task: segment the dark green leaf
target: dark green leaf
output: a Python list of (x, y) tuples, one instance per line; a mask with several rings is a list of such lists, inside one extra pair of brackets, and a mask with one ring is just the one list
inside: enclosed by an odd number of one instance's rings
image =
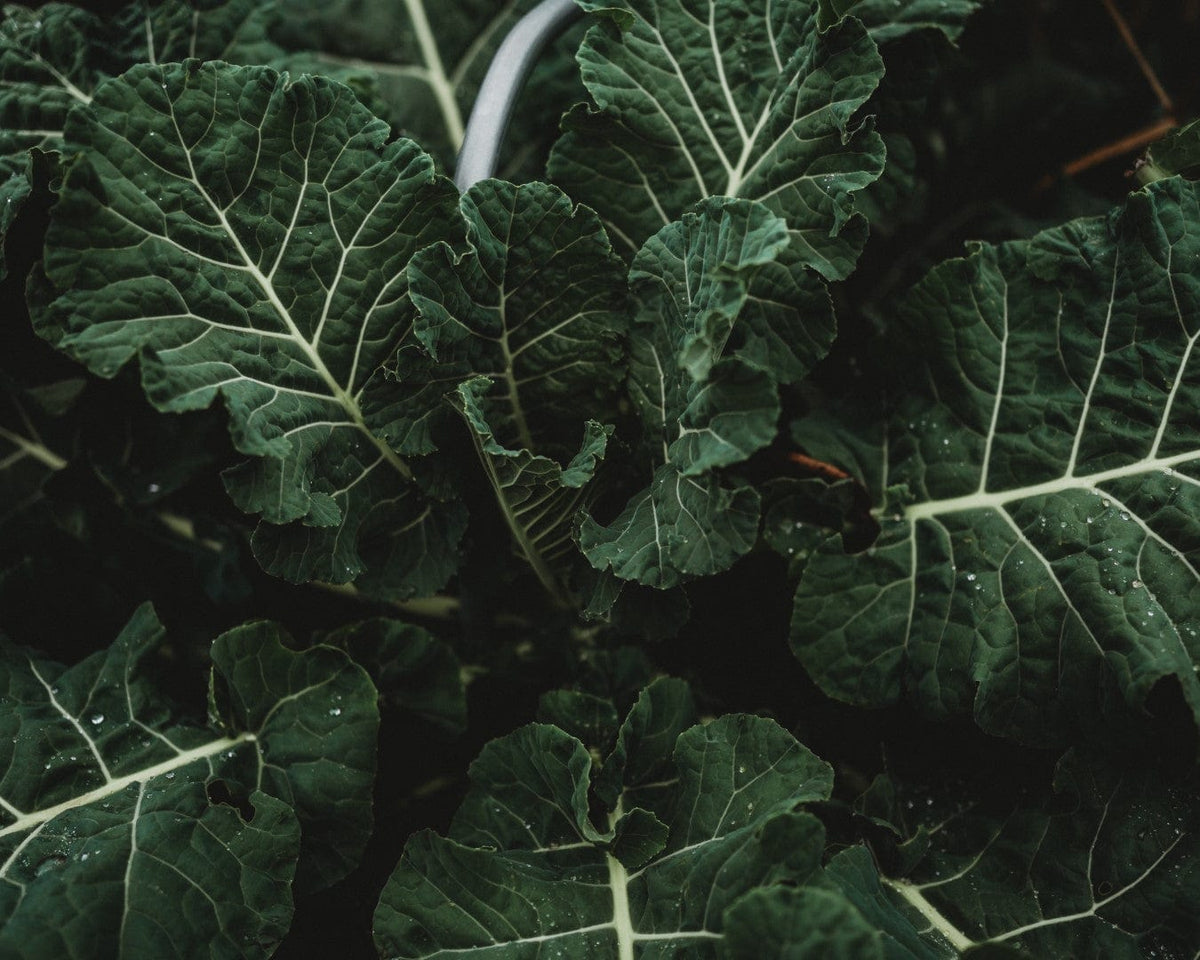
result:
[[(814, 817), (793, 811), (798, 804), (828, 796), (832, 771), (770, 720), (742, 715), (725, 717), (676, 736), (677, 724), (658, 718), (655, 703), (679, 703), (682, 685), (660, 681), (649, 688), (626, 721), (623, 787), (602, 828), (594, 827), (587, 812), (592, 761), (583, 744), (553, 726), (533, 725), (489, 745), (471, 770), (473, 788), (455, 819), (449, 839), (425, 831), (414, 836), (382, 896), (375, 923), (376, 944), (387, 957), (530, 956), (549, 949), (574, 960), (633, 957), (635, 949), (713, 958), (723, 941), (723, 914), (742, 894), (757, 887), (808, 876), (819, 864), (823, 832)], [(634, 799), (639, 773), (654, 770), (668, 774), (667, 780)], [(625, 808), (648, 797), (654, 808)]]
[(882, 704), (906, 695), (934, 716), (972, 711), (986, 730), (1035, 742), (1060, 741), (1071, 728), (1089, 729), (1123, 702), (1137, 708), (1162, 678), (1176, 677), (1191, 711), (1200, 722), (1200, 526), (1200, 435), (1194, 417), (1200, 284), (1194, 269), (1200, 212), (1195, 186), (1176, 178), (1135, 194), (1112, 221), (1080, 220), (1025, 242), (985, 248), (935, 269), (901, 305), (901, 338), (920, 348), (907, 350), (910, 388), (888, 426), (887, 481), (892, 487), (879, 511), (883, 533), (865, 556), (847, 556), (835, 536), (809, 561), (796, 597), (792, 641), (798, 656), (828, 692), (853, 702)]
[(4, 859), (0, 872), (0, 953), (14, 957), (268, 957), (290, 924), (293, 873), (305, 889), (337, 879), (356, 861), (370, 826), (370, 809), (362, 803), (373, 777), (377, 716), (370, 681), (344, 655), (325, 647), (295, 654), (280, 646), (278, 629), (265, 624), (234, 630), (214, 642), (212, 702), (217, 713), (207, 728), (182, 721), (154, 686), (151, 658), (163, 641), (163, 629), (148, 605), (140, 609), (111, 648), (68, 668), (5, 645), (0, 662), (5, 701), (0, 822)]
[(584, 81), (598, 108), (577, 107), (563, 120), (566, 133), (552, 154), (549, 173), (575, 196), (603, 211), (611, 231), (632, 255), (650, 236), (704, 198), (719, 195), (759, 199), (787, 222), (795, 258), (833, 279), (849, 274), (866, 238), (866, 223), (853, 213), (853, 193), (877, 178), (883, 167), (883, 142), (866, 126), (850, 127), (851, 117), (879, 82), (883, 69), (874, 44), (858, 21), (847, 21), (819, 34), (814, 5), (806, 0), (757, 0), (751, 4), (632, 2), (621, 0), (585, 0), (581, 5), (610, 19), (588, 31), (579, 55)]
[(414, 249), (453, 234), (456, 213), (453, 187), (433, 174), (432, 161), (409, 141), (386, 142), (388, 130), (340, 84), (316, 78), (287, 79), (269, 69), (192, 63), (139, 67), (99, 88), (91, 105), (71, 114), (65, 141), (78, 158), (68, 169), (48, 238), (47, 274), (61, 293), (37, 321), (44, 333), (99, 375), (110, 377), (135, 354), (141, 355), (143, 385), (160, 411), (197, 410), (223, 397), (237, 449), (258, 459), (226, 475), (227, 486), (241, 509), (262, 514), (255, 550), (267, 570), (290, 579), (354, 580), (363, 570), (365, 548), (394, 567), (374, 571), (376, 590), (401, 598), (438, 589), (455, 569), (461, 507), (430, 505), (412, 483), (412, 469), (394, 448), (404, 438), (406, 414), (380, 367), (408, 335), (412, 318), (402, 271)]

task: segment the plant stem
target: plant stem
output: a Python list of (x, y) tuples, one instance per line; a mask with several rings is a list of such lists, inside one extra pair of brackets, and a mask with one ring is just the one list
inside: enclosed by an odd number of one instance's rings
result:
[[(1174, 118), (1167, 117), (1131, 133), (1117, 140), (1096, 148), (1064, 165), (1059, 172), (1061, 176), (1070, 177), (1116, 157), (1131, 153), (1158, 139), (1178, 125)], [(1053, 181), (1053, 176), (1048, 174), (1037, 185), (1037, 190), (1043, 190), (1049, 187)]]
[(1176, 109), (1171, 98), (1162, 85), (1153, 69), (1142, 52), (1128, 24), (1116, 6), (1114, 0), (1101, 0), (1117, 28), (1123, 40), (1154, 92), (1165, 113), (1171, 117)]
[(362, 594), (352, 583), (338, 584), (321, 581), (312, 581), (312, 585), (324, 590), (361, 601), (385, 603), (402, 613), (429, 619), (451, 620), (457, 618), (461, 609), (461, 601), (456, 597), (442, 595), (405, 601), (395, 600), (381, 600)]

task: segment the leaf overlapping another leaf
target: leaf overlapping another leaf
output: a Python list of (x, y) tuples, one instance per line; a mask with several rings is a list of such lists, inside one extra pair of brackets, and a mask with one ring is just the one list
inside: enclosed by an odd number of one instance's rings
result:
[(897, 948), (904, 957), (957, 958), (961, 955), (1029, 957), (1090, 957), (1122, 960), (1193, 955), (1200, 938), (1194, 906), (1200, 879), (1195, 778), (1152, 760), (1130, 763), (1095, 752), (1070, 752), (1059, 761), (1052, 788), (998, 807), (981, 786), (959, 793), (943, 788), (915, 800), (913, 785), (879, 778), (859, 805), (894, 833), (889, 869), (881, 873), (863, 846), (836, 854), (826, 867), (826, 875)]
[(1200, 723), (1200, 471), (1200, 436), (1194, 416), (1200, 325), (1200, 286), (1195, 269), (1200, 208), (1195, 185), (1174, 178), (1133, 195), (1111, 220), (1078, 220), (1028, 241), (981, 249), (933, 270), (900, 307), (904, 336), (927, 351), (912, 358), (918, 371), (887, 432), (880, 539), (866, 556), (847, 557), (835, 537), (807, 564), (796, 598), (792, 645), (827, 692), (855, 702), (879, 704), (907, 697), (933, 715), (973, 712), (987, 730), (1034, 742), (1061, 741), (1070, 731), (1091, 729), (1122, 702), (1138, 710), (1158, 681), (1173, 677)]
[(521, 557), (529, 563), (552, 596), (563, 598), (560, 559), (571, 547), (572, 527), (611, 431), (596, 419), (616, 416), (624, 371), (624, 336), (630, 318), (624, 271), (594, 211), (575, 206), (558, 188), (539, 183), (520, 186), (489, 179), (470, 187), (460, 201), (467, 228), (468, 249), (460, 254), (443, 242), (416, 253), (408, 267), (410, 292), (418, 313), (414, 332), (423, 347), (402, 350), (396, 361), (396, 377), (412, 395), (412, 408), (434, 410), (446, 401), (464, 417), (482, 466)]
[(588, 0), (581, 5), (610, 19), (590, 29), (578, 54), (585, 84), (598, 107), (577, 107), (564, 118), (565, 133), (551, 156), (549, 171), (571, 194), (604, 211), (610, 231), (633, 254), (650, 236), (704, 198), (719, 194), (760, 200), (788, 222), (795, 258), (833, 280), (849, 275), (866, 238), (866, 221), (853, 213), (853, 193), (875, 180), (883, 169), (883, 142), (866, 125), (850, 128), (851, 117), (876, 87), (884, 68), (873, 43), (858, 20), (845, 21), (820, 34), (816, 27), (817, 10), (809, 0), (736, 4), (691, 0)]
[(636, 257), (629, 277), (638, 305), (631, 349), (630, 392), (644, 427), (644, 449), (652, 471), (649, 487), (633, 496), (622, 513), (605, 525), (586, 518), (580, 532), (580, 545), (595, 568), (663, 590), (689, 577), (721, 572), (751, 548), (757, 536), (760, 494), (748, 485), (726, 482), (715, 471), (741, 462), (774, 440), (780, 408), (778, 385), (799, 379), (826, 350), (833, 337), (833, 315), (821, 283), (787, 255), (791, 238), (784, 221), (758, 202), (712, 197), (650, 239)]
[(365, 568), (364, 549), (396, 566), (375, 573), (378, 589), (399, 598), (438, 589), (454, 571), (462, 508), (430, 501), (412, 484), (413, 471), (398, 453), (411, 429), (402, 398), (380, 370), (412, 330), (404, 268), (415, 249), (459, 234), (454, 187), (433, 174), (432, 160), (410, 141), (387, 142), (388, 127), (362, 107), (348, 88), (321, 78), (290, 79), (271, 70), (191, 62), (179, 65), (143, 65), (99, 88), (92, 103), (70, 116), (65, 142), (79, 157), (68, 169), (49, 235), (46, 273), (61, 293), (37, 321), (41, 332), (101, 376), (111, 376), (134, 354), (140, 355), (145, 392), (161, 411), (205, 408), (219, 395), (224, 399), (236, 448), (258, 459), (226, 476), (230, 494), (243, 510), (262, 514), (255, 552), (270, 572), (293, 579), (354, 580)]
[[(615, 749), (596, 782), (609, 822), (598, 829), (588, 817), (593, 762), (584, 744), (548, 723), (530, 725), (488, 745), (470, 769), (473, 785), (445, 839), (426, 831), (413, 836), (381, 899), (375, 922), (376, 946), (388, 957), (521, 956), (552, 948), (566, 958), (664, 956), (681, 951), (698, 958), (716, 956), (725, 939), (721, 916), (748, 890), (807, 875), (818, 866), (824, 834), (817, 819), (794, 808), (829, 796), (832, 771), (772, 721), (739, 714), (694, 727), (695, 713), (685, 684), (662, 679), (646, 689), (623, 725)], [(734, 942), (732, 956), (750, 957), (750, 946)]]
[[(0, 761), (0, 952), (13, 957), (78, 956), (269, 956), (290, 923), (293, 876), (300, 890), (319, 889), (340, 878), (356, 863), (371, 829), (370, 788), (374, 774), (377, 715), (374, 690), (365, 673), (340, 652), (324, 647), (297, 654), (282, 647), (279, 629), (265, 623), (236, 628), (213, 643), (212, 718), (208, 727), (185, 723), (152, 684), (151, 658), (163, 640), (163, 630), (148, 604), (139, 610), (112, 647), (70, 668), (36, 658), (6, 643), (0, 654), (0, 678), (9, 708), (3, 716), (5, 752)], [(222, 785), (231, 802), (214, 802), (212, 791)], [(77, 909), (64, 923), (63, 902)]]

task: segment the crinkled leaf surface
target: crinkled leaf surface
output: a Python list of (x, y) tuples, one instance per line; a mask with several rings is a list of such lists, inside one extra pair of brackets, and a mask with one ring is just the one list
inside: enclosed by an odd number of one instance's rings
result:
[(918, 847), (915, 862), (896, 875), (880, 875), (865, 848), (854, 848), (834, 856), (825, 873), (894, 944), (906, 948), (896, 956), (952, 959), (985, 945), (1013, 947), (1014, 956), (1142, 960), (1147, 957), (1192, 957), (1200, 943), (1200, 927), (1194, 907), (1200, 888), (1200, 824), (1194, 779), (1158, 769), (1152, 764), (1121, 767), (1103, 756), (1071, 753), (1060, 761), (1051, 796), (1031, 797), (999, 813), (985, 796), (961, 796), (956, 804), (908, 799), (902, 787), (897, 795), (892, 822), (903, 844)]
[(581, 960), (664, 956), (715, 957), (722, 944), (724, 911), (748, 890), (808, 874), (818, 865), (824, 832), (813, 816), (795, 811), (797, 805), (829, 796), (832, 771), (772, 721), (739, 714), (692, 727), (686, 686), (670, 680), (657, 682), (645, 691), (622, 728), (616, 804), (607, 808), (608, 823), (597, 829), (588, 818), (588, 799), (592, 760), (585, 745), (553, 725), (530, 725), (488, 745), (470, 769), (473, 786), (445, 839), (429, 832), (415, 834), (382, 896), (375, 921), (376, 944), (384, 957), (523, 957), (548, 954)]
[(53, 2), (37, 8), (6, 4), (0, 24), (0, 175), (24, 171), (24, 152), (32, 146), (59, 150), (67, 111), (76, 104), (89, 102), (98, 83), (140, 62), (160, 63), (194, 57), (242, 62), (267, 62), (280, 52), (265, 39), (272, 3), (261, 0), (231, 0), (225, 3), (192, 3), (182, 0), (133, 4), (114, 18), (104, 19), (76, 6)]
[(112, 53), (99, 39), (105, 36), (104, 20), (79, 7), (51, 3), (37, 9), (6, 5), (0, 25), (0, 144), (0, 159), (7, 173), (24, 167), (23, 153), (30, 146), (59, 147), (67, 110), (76, 103), (88, 103), (95, 86), (113, 72)]
[(742, 462), (774, 439), (779, 411), (778, 383), (796, 379), (818, 359), (833, 338), (833, 322), (827, 299), (817, 280), (787, 257), (790, 239), (785, 222), (758, 202), (713, 197), (651, 238), (636, 257), (630, 276), (639, 311), (631, 341), (630, 392), (645, 429), (645, 447), (653, 474), (649, 486), (632, 498), (624, 511), (605, 526), (588, 517), (581, 527), (580, 544), (592, 565), (626, 579), (659, 588), (673, 587), (686, 577), (719, 573), (750, 549), (757, 535), (759, 496), (751, 487), (729, 485), (713, 471)]
[(957, 40), (970, 16), (982, 5), (982, 0), (818, 0), (821, 27), (827, 27), (847, 17), (854, 17), (862, 22), (877, 42), (884, 43), (917, 30), (928, 29), (941, 30), (951, 42)]
[(611, 430), (584, 415), (615, 415), (624, 369), (622, 335), (630, 323), (624, 270), (594, 212), (574, 205), (557, 187), (539, 183), (519, 186), (489, 179), (471, 187), (460, 203), (467, 225), (469, 249), (460, 255), (443, 243), (416, 253), (408, 269), (411, 296), (419, 312), (415, 333), (436, 364), (415, 348), (400, 353), (396, 376), (417, 393), (416, 406), (441, 404), (446, 393), (465, 419), (484, 469), (519, 552), (554, 596), (561, 593), (557, 562), (571, 546), (571, 527)]
[[(0, 662), (5, 700), (0, 825), (0, 952), (11, 957), (237, 957), (269, 956), (291, 922), (291, 883), (300, 857), (298, 883), (308, 890), (340, 877), (356, 861), (370, 828), (369, 791), (373, 777), (377, 714), (370, 680), (344, 654), (326, 647), (294, 653), (281, 646), (278, 629), (266, 624), (237, 629), (218, 638), (213, 647), (213, 706), (220, 718), (207, 727), (185, 723), (152, 684), (152, 655), (163, 640), (163, 630), (148, 605), (138, 611), (112, 647), (68, 669), (6, 644)], [(223, 791), (231, 803), (210, 799)]]
[(807, 0), (769, 0), (732, 4), (706, 0), (585, 0), (581, 5), (610, 19), (590, 29), (579, 52), (584, 81), (597, 107), (576, 107), (564, 120), (565, 133), (552, 154), (549, 173), (575, 196), (603, 211), (614, 237), (632, 254), (651, 236), (703, 198), (717, 194), (759, 199), (788, 222), (795, 257), (833, 279), (847, 276), (866, 240), (866, 222), (853, 214), (853, 193), (877, 178), (883, 168), (883, 142), (866, 126), (851, 127), (851, 117), (870, 95), (883, 73), (876, 47), (860, 23), (849, 19), (819, 34), (815, 6)]
[(463, 511), (425, 499), (412, 481), (412, 469), (392, 448), (402, 446), (409, 427), (395, 388), (379, 370), (412, 330), (403, 269), (415, 249), (454, 234), (457, 215), (453, 187), (433, 174), (431, 159), (410, 141), (387, 142), (388, 130), (341, 84), (311, 76), (292, 80), (269, 69), (192, 62), (165, 66), (143, 65), (100, 87), (90, 107), (71, 113), (66, 136), (69, 152), (81, 154), (69, 168), (50, 230), (45, 272), (62, 293), (38, 321), (44, 335), (102, 376), (112, 376), (133, 354), (141, 355), (143, 384), (151, 401), (163, 412), (205, 408), (220, 394), (229, 412), (231, 434), (238, 449), (258, 459), (227, 474), (227, 488), (242, 510), (263, 514), (254, 549), (266, 570), (289, 579), (354, 580), (374, 560), (370, 586), (393, 597), (437, 590), (454, 570)]
[(885, 703), (906, 696), (935, 716), (971, 711), (987, 730), (1038, 743), (1060, 739), (1072, 728), (1090, 729), (1121, 700), (1137, 709), (1160, 679), (1174, 677), (1193, 715), (1200, 719), (1200, 437), (1196, 417), (1200, 329), (1200, 285), (1196, 271), (1200, 215), (1195, 184), (1163, 180), (1132, 197), (1111, 220), (1079, 220), (1025, 242), (977, 249), (970, 257), (941, 265), (917, 286), (901, 308), (901, 338), (921, 347), (901, 363), (910, 386), (888, 429), (882, 534), (867, 555), (847, 556), (835, 537), (808, 563), (796, 596), (792, 641), (797, 654), (828, 693), (859, 703)]
[[(624, 266), (614, 252), (596, 213), (576, 205), (558, 188), (542, 183), (519, 185), (488, 179), (471, 187), (460, 200), (467, 227), (468, 250), (458, 254), (445, 242), (416, 252), (407, 270), (410, 293), (418, 312), (415, 335), (437, 363), (430, 369), (430, 390), (439, 398), (473, 377), (487, 377), (495, 382), (490, 395), (471, 389), (498, 441), (536, 453), (556, 453), (556, 446), (576, 443), (583, 420), (578, 407), (594, 412), (615, 410), (623, 372), (621, 337), (629, 325)], [(421, 371), (405, 367), (411, 354), (402, 354), (397, 361), (397, 378), (412, 384), (421, 384)]]
[(482, 408), (492, 384), (488, 379), (477, 379), (459, 386), (458, 399), (472, 435), (478, 455), (506, 520), (519, 556), (529, 564), (552, 595), (562, 596), (562, 581), (555, 567), (567, 557), (574, 554), (573, 526), (577, 515), (586, 501), (587, 487), (605, 453), (611, 429), (590, 419), (585, 425), (583, 441), (577, 454), (564, 466), (551, 458), (532, 454), (528, 449), (506, 447), (497, 440)]

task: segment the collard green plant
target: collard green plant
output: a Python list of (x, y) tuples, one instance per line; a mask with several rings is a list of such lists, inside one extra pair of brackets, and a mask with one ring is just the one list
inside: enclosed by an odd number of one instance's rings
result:
[[(579, 0), (581, 21), (549, 47), (521, 98), (497, 175), (459, 191), (449, 177), (487, 64), (529, 2), (142, 0), (108, 16), (64, 3), (5, 8), (0, 24), (0, 636), (0, 955), (18, 957), (288, 957), (887, 960), (1200, 958), (1200, 753), (1200, 260), (1195, 123), (1186, 123), (1197, 27), (1172, 5), (1095, 5), (1095, 23), (1075, 5), (909, 0)], [(1101, 162), (1126, 147), (1130, 176)]]
[(831, 541), (809, 561), (797, 595), (793, 643), (812, 673), (833, 694), (876, 704), (908, 691), (925, 709), (941, 714), (972, 709), (985, 729), (1033, 741), (1059, 739), (1066, 725), (1093, 726), (1111, 701), (1139, 707), (1159, 680), (1174, 677), (1194, 716), (1200, 717), (1199, 646), (1200, 587), (1193, 529), (1200, 454), (1193, 418), (1194, 346), (1200, 335), (1195, 249), (1188, 228), (1200, 215), (1194, 185), (1167, 179), (1139, 192), (1110, 220), (1082, 220), (1011, 245), (985, 248), (934, 269), (898, 307), (899, 337), (919, 326), (935, 345), (904, 365), (907, 389), (886, 429), (877, 489), (883, 529), (870, 557), (848, 557)]

